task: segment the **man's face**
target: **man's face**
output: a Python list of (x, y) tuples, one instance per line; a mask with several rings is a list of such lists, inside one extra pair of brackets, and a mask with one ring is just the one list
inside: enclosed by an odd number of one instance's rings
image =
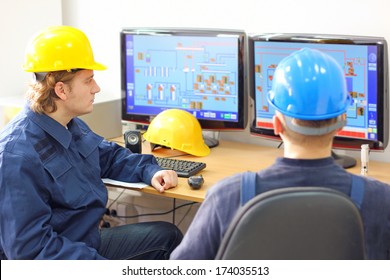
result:
[(76, 74), (69, 86), (67, 88), (67, 98), (64, 103), (64, 107), (66, 111), (72, 118), (86, 114), (92, 112), (95, 95), (97, 93), (100, 91), (100, 87), (99, 87), (94, 79), (94, 74), (93, 70), (79, 70)]

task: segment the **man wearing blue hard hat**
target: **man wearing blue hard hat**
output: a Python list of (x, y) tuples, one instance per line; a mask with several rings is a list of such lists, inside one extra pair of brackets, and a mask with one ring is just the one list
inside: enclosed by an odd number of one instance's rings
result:
[[(284, 145), (284, 157), (276, 159), (275, 163), (268, 168), (254, 173), (240, 173), (221, 180), (209, 190), (182, 242), (171, 254), (171, 259), (214, 259), (228, 227), (240, 207), (256, 195), (274, 189), (299, 186), (325, 186), (348, 195), (358, 205), (364, 223), (366, 258), (371, 259), (390, 259), (390, 186), (371, 178), (354, 175), (344, 170), (330, 155), (334, 135), (345, 125), (345, 114), (351, 100), (346, 88), (344, 73), (336, 61), (325, 53), (311, 49), (303, 49), (293, 53), (281, 61), (275, 71), (272, 88), (267, 99), (276, 111), (273, 119), (274, 131), (282, 138)], [(242, 180), (246, 182), (248, 174), (252, 174), (252, 184), (241, 184)]]

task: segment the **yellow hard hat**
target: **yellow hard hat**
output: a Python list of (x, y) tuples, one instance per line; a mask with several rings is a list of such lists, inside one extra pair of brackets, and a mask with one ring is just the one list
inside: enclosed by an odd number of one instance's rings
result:
[(48, 72), (77, 69), (102, 70), (107, 69), (104, 65), (95, 61), (92, 49), (89, 41), (87, 37), (83, 32), (76, 28), (68, 26), (54, 26), (46, 29), (41, 32), (30, 41), (26, 49), (25, 58), (23, 69), (28, 72)]
[(176, 109), (168, 109), (158, 114), (154, 119), (153, 119), (144, 135), (144, 139), (151, 143), (160, 145), (185, 152), (197, 156), (206, 156), (210, 153), (210, 149), (204, 142), (201, 127), (197, 119), (190, 113), (184, 110)]

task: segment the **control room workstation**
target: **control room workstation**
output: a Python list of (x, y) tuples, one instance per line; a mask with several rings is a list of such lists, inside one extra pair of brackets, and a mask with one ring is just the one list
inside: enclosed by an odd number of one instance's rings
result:
[[(251, 136), (274, 141), (274, 147), (267, 147), (204, 137), (204, 141), (210, 148), (210, 155), (194, 156), (194, 152), (174, 145), (152, 150), (148, 142), (142, 144), (142, 153), (153, 153), (156, 157), (188, 160), (205, 163), (206, 167), (197, 173), (203, 175), (204, 183), (198, 191), (188, 187), (187, 178), (179, 177), (179, 187), (167, 191), (161, 195), (196, 201), (202, 201), (207, 190), (217, 181), (232, 174), (249, 170), (254, 171), (270, 166), (277, 157), (283, 155), (283, 148), (277, 149), (282, 140), (274, 133), (272, 123), (273, 109), (267, 101), (267, 95), (272, 85), (273, 75), (276, 67), (281, 60), (293, 52), (303, 48), (317, 49), (330, 55), (339, 63), (345, 74), (347, 88), (352, 101), (346, 112), (347, 125), (334, 137), (334, 148), (359, 151), (364, 144), (372, 151), (379, 152), (386, 150), (389, 136), (389, 114), (388, 67), (387, 42), (381, 37), (308, 34), (247, 34), (242, 30), (143, 28), (126, 28), (120, 32), (121, 70), (121, 105), (122, 121), (132, 123), (140, 130), (146, 130), (160, 113), (170, 109), (179, 109), (190, 113), (199, 123), (202, 130), (215, 132), (226, 131), (244, 131), (248, 126)], [(390, 164), (370, 161), (368, 175), (380, 180), (390, 183), (390, 179), (385, 170), (389, 170)], [(336, 149), (334, 156), (345, 168), (360, 175), (360, 159), (338, 155)], [(184, 138), (191, 138), (192, 129), (182, 132), (175, 131), (176, 127), (171, 125), (163, 128), (163, 133), (170, 133), (184, 142)], [(158, 194), (153, 188), (147, 187), (142, 191)], [(124, 145), (123, 136), (113, 139)], [(180, 147), (190, 147), (192, 143)]]
[[(179, 177), (179, 183), (177, 187), (167, 190), (162, 194), (150, 186), (144, 188), (140, 191), (147, 193), (197, 202), (203, 201), (207, 191), (219, 180), (235, 173), (249, 171), (257, 171), (272, 165), (276, 157), (283, 155), (283, 148), (269, 147), (221, 140), (219, 146), (211, 149), (211, 153), (205, 157), (196, 157), (176, 150), (166, 149), (157, 149), (151, 152), (150, 144), (144, 141), (142, 145), (143, 153), (151, 153), (158, 157), (171, 157), (184, 160), (199, 161), (206, 163), (206, 168), (199, 172), (204, 178), (204, 183), (199, 190), (194, 190), (187, 184), (187, 178)], [(370, 161), (369, 164), (368, 176), (375, 178), (390, 184), (390, 163), (386, 163), (375, 161)], [(351, 173), (360, 174), (360, 162), (356, 166), (348, 169)], [(124, 145), (124, 140), (122, 136), (111, 140), (121, 145)]]
[[(143, 192), (175, 198), (199, 202), (203, 201), (207, 191), (211, 186), (219, 180), (231, 174), (238, 172), (251, 170), (255, 171), (260, 168), (269, 166), (275, 158), (276, 153), (282, 155), (282, 151), (275, 148), (264, 147), (253, 145), (242, 145), (242, 143), (238, 143), (226, 141), (221, 141), (220, 145), (212, 149), (210, 155), (203, 157), (196, 157), (176, 150), (166, 149), (155, 149), (152, 154), (158, 157), (171, 157), (184, 160), (199, 161), (206, 163), (206, 168), (199, 172), (204, 178), (204, 182), (201, 188), (197, 190), (193, 190), (188, 184), (188, 178), (183, 177), (179, 177), (179, 183), (177, 187), (167, 190), (162, 194), (152, 187), (147, 187), (142, 190)], [(151, 153), (149, 142), (143, 142), (143, 153)], [(111, 140), (121, 145), (125, 144), (122, 136)]]

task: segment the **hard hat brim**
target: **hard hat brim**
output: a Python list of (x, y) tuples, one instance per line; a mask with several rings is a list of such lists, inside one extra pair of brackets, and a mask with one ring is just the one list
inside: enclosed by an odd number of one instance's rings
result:
[[(65, 71), (70, 70), (76, 68), (74, 67), (61, 67), (65, 69), (46, 68), (36, 68), (25, 65), (24, 64), (23, 69), (26, 72), (45, 73), (50, 72)], [(94, 64), (81, 67), (77, 67), (77, 69), (94, 70), (100, 71), (101, 70), (105, 70), (108, 68), (105, 65), (98, 62), (95, 62)]]

